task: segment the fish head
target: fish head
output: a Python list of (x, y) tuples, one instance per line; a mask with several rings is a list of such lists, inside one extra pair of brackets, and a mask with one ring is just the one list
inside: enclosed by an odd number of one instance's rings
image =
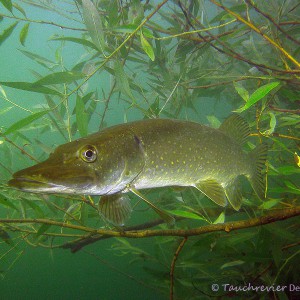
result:
[(101, 132), (58, 146), (48, 159), (31, 167), (16, 172), (8, 183), (10, 186), (24, 191), (38, 193), (55, 193), (76, 194), (97, 195), (112, 194), (124, 190), (142, 170), (144, 166), (144, 154), (141, 141), (129, 130), (123, 131), (117, 129)]

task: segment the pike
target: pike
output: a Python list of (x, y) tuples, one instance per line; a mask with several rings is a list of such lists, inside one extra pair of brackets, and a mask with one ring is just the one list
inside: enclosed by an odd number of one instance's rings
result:
[(101, 131), (57, 147), (47, 160), (31, 167), (16, 172), (8, 183), (12, 187), (28, 192), (39, 193), (62, 193), (71, 194), (102, 195), (99, 204), (99, 213), (114, 224), (123, 225), (132, 211), (126, 193), (132, 192), (150, 205), (167, 222), (171, 223), (175, 220), (171, 215), (151, 203), (139, 190), (152, 188), (172, 186), (193, 187), (200, 191), (217, 204), (223, 207), (227, 205), (227, 200), (236, 211), (241, 208), (242, 196), (239, 186), (239, 177), (244, 176), (248, 179), (256, 195), (261, 199), (265, 199), (265, 183), (262, 171), (267, 158), (267, 146), (263, 144), (258, 145), (255, 149), (247, 153), (243, 151), (242, 146), (250, 132), (248, 124), (239, 115), (230, 115), (218, 129), (188, 121), (169, 119), (151, 119), (132, 122), (107, 128)]

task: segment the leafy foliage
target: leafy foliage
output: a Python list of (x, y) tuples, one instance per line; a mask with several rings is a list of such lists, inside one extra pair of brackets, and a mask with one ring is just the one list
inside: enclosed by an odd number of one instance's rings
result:
[[(74, 139), (112, 124), (134, 119), (164, 117), (208, 121), (215, 127), (232, 111), (240, 112), (250, 123), (252, 137), (245, 147), (248, 151), (262, 141), (269, 144), (269, 155), (267, 167), (267, 200), (262, 202), (245, 186), (242, 210), (235, 212), (229, 208), (221, 209), (191, 188), (179, 192), (168, 188), (149, 191), (148, 197), (177, 218), (174, 230), (186, 230), (206, 225), (217, 226), (224, 225), (227, 232), (210, 232), (189, 238), (180, 244), (181, 238), (174, 236), (153, 237), (153, 248), (142, 247), (137, 240), (119, 238), (111, 241), (111, 251), (128, 259), (153, 277), (152, 285), (163, 294), (168, 292), (170, 281), (175, 283), (170, 295), (182, 299), (203, 299), (217, 296), (222, 300), (234, 293), (240, 297), (258, 297), (254, 289), (244, 293), (226, 290), (223, 285), (242, 286), (283, 286), (300, 282), (296, 262), (299, 258), (299, 216), (283, 221), (262, 226), (230, 231), (230, 222), (252, 219), (286, 209), (299, 209), (299, 172), (300, 119), (299, 100), (300, 6), (292, 1), (273, 0), (271, 5), (266, 1), (165, 1), (91, 1), (14, 1), (2, 0), (1, 20), (0, 46), (16, 38), (13, 33), (19, 30), (20, 53), (32, 62), (32, 80), (25, 77), (19, 81), (7, 81), (0, 69), (0, 117), (9, 117), (11, 124), (0, 123), (0, 167), (1, 171), (0, 194), (0, 260), (14, 253), (11, 263), (3, 264), (1, 276), (5, 275), (27, 247), (34, 245), (39, 247), (80, 249), (90, 243), (106, 239), (113, 235), (120, 236), (120, 231), (112, 229), (100, 234), (97, 230), (101, 226), (109, 226), (99, 216), (96, 203), (99, 199), (89, 197), (28, 194), (10, 189), (6, 183), (26, 158), (26, 165), (31, 165), (30, 159), (45, 159), (53, 146)], [(55, 51), (51, 58), (28, 47), (37, 26), (60, 27), (62, 34), (50, 35), (48, 42)], [(161, 221), (144, 224), (144, 220), (154, 217), (131, 195), (135, 210), (127, 232), (139, 230), (143, 238), (143, 229), (156, 227), (167, 232), (168, 228)], [(63, 23), (28, 18), (30, 8), (45, 10), (63, 19)], [(16, 103), (9, 95), (14, 90), (38, 95), (39, 106), (34, 106), (24, 99)], [(80, 47), (82, 53), (66, 64), (63, 50), (66, 45), (70, 47)], [(286, 290), (282, 293), (277, 291), (263, 292), (263, 297), (286, 299), (294, 294)], [(213, 284), (219, 284), (219, 291), (212, 290)], [(169, 277), (172, 261), (174, 270)]]

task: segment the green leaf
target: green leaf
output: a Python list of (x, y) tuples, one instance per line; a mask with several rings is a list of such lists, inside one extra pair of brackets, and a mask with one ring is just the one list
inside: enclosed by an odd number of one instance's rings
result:
[(9, 0), (0, 0), (0, 1), (6, 9), (10, 11), (11, 13), (12, 11), (12, 2)]
[(155, 55), (153, 49), (151, 45), (144, 37), (142, 31), (140, 35), (141, 39), (141, 43), (142, 47), (145, 52), (153, 62), (155, 59)]
[(218, 217), (213, 223), (214, 224), (223, 224), (225, 221), (225, 216), (224, 212), (221, 212), (221, 213)]
[(247, 102), (249, 98), (249, 94), (247, 90), (244, 88), (240, 82), (233, 82), (234, 87), (235, 89), (242, 98)]
[(68, 41), (83, 45), (94, 49), (98, 51), (98, 48), (95, 46), (96, 45), (88, 40), (80, 38), (70, 37), (54, 37), (49, 40), (65, 41)]
[(35, 201), (31, 201), (26, 199), (24, 199), (21, 201), (26, 203), (26, 205), (27, 205), (31, 208), (32, 208), (35, 213), (37, 217), (43, 218), (45, 215), (43, 211), (40, 207), (40, 206), (35, 203)]
[(89, 0), (82, 0), (83, 14), (84, 22), (90, 35), (92, 40), (97, 47), (100, 52), (104, 53), (105, 45), (102, 22), (100, 18), (100, 15), (97, 9), (93, 3)]
[(109, 24), (110, 28), (114, 26), (119, 23), (121, 17), (121, 13), (119, 18), (118, 14), (119, 6), (118, 1), (110, 1), (110, 3), (107, 12), (108, 12), (108, 16)]
[(260, 209), (269, 209), (275, 206), (281, 201), (283, 200), (281, 199), (273, 199), (265, 201), (264, 201), (262, 205), (259, 206)]
[(76, 80), (81, 79), (85, 77), (85, 74), (84, 74), (80, 72), (73, 72), (67, 71), (69, 72), (58, 72), (50, 74), (40, 79), (33, 83), (34, 86), (49, 85), (56, 84), (60, 84), (71, 83)]
[(269, 113), (270, 117), (270, 128), (264, 132), (264, 134), (269, 135), (271, 135), (274, 131), (277, 123), (275, 115), (271, 112)]
[(17, 207), (12, 203), (10, 201), (9, 202), (7, 198), (0, 194), (0, 205), (2, 205), (16, 210), (17, 211), (18, 211)]
[(18, 4), (14, 2), (13, 4), (13, 8), (14, 7), (22, 14), (23, 14), (24, 17), (27, 18), (25, 10)]
[(82, 137), (86, 136), (88, 132), (88, 116), (85, 110), (85, 106), (83, 101), (81, 97), (79, 96), (77, 96), (76, 103), (76, 119), (77, 125), (79, 132)]
[[(124, 25), (113, 28), (112, 31), (121, 33), (125, 33), (130, 34), (137, 30), (137, 29), (139, 25), (131, 24), (127, 24), (129, 25)], [(145, 28), (143, 28), (143, 35), (148, 38), (154, 38), (153, 34), (152, 33), (149, 29)]]
[(255, 91), (250, 97), (244, 106), (234, 111), (239, 113), (244, 111), (248, 109), (253, 105), (263, 98), (268, 94), (281, 83), (279, 82), (273, 82), (262, 86)]
[(12, 106), (8, 107), (7, 107), (0, 110), (0, 115), (5, 114), (13, 108)]
[(25, 42), (27, 37), (30, 23), (26, 23), (21, 30), (20, 33), (19, 39), (22, 45), (25, 46)]
[(238, 260), (230, 262), (224, 264), (219, 268), (223, 269), (226, 268), (240, 265), (245, 263), (245, 262), (241, 260)]
[(287, 181), (284, 181), (284, 182), (286, 186), (287, 188), (288, 186), (289, 192), (291, 192), (296, 194), (300, 194), (300, 189), (295, 186), (294, 184), (289, 181), (285, 180)]
[(211, 127), (215, 128), (219, 128), (221, 124), (221, 123), (216, 116), (212, 115), (208, 115), (207, 118)]
[(114, 69), (117, 85), (120, 90), (126, 95), (129, 96), (133, 101), (134, 99), (134, 98), (130, 88), (128, 78), (121, 63), (121, 62), (116, 60), (114, 65)]
[(6, 130), (3, 134), (6, 135), (15, 132), (15, 131), (20, 129), (28, 125), (34, 121), (40, 118), (49, 112), (47, 109), (46, 111), (44, 111), (32, 114), (31, 115), (20, 120), (15, 123)]
[(0, 45), (11, 35), (14, 29), (18, 23), (19, 22), (16, 22), (12, 24), (3, 31), (0, 35)]
[(48, 230), (51, 226), (52, 225), (46, 224), (42, 224), (38, 230), (36, 234), (36, 237), (38, 237)]
[(0, 85), (2, 85), (17, 89), (23, 90), (40, 93), (47, 94), (49, 94), (61, 96), (63, 95), (59, 92), (55, 90), (51, 89), (47, 87), (35, 85), (35, 84), (27, 82), (4, 82), (0, 81)]
[(297, 167), (293, 165), (289, 165), (285, 166), (279, 167), (275, 170), (279, 173), (286, 176), (294, 174), (300, 174), (300, 169)]
[(5, 229), (0, 228), (0, 238), (6, 243), (12, 245), (13, 243), (13, 242), (11, 238), (7, 232), (8, 231), (3, 230)]
[(178, 210), (169, 210), (166, 212), (169, 212), (171, 214), (182, 217), (191, 219), (204, 220), (206, 221), (207, 220), (202, 217), (194, 213), (186, 211)]
[(51, 69), (57, 64), (52, 61), (48, 59), (37, 54), (33, 53), (29, 51), (23, 50), (20, 49), (19, 51), (26, 56), (32, 60), (45, 67), (48, 69)]

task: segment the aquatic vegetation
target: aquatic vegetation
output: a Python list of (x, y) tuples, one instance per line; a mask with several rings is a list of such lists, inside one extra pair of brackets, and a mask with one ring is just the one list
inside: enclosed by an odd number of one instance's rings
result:
[[(299, 100), (300, 95), (299, 82), (300, 71), (299, 52), (299, 5), (292, 1), (254, 2), (250, 0), (240, 1), (130, 1), (13, 1), (0, 1), (0, 46), (2, 51), (9, 42), (17, 43), (18, 55), (30, 62), (29, 69), (19, 70), (15, 81), (4, 63), (0, 71), (0, 244), (1, 278), (5, 277), (11, 268), (16, 268), (25, 250), (31, 246), (49, 249), (62, 248), (77, 252), (91, 244), (102, 245), (104, 240), (111, 240), (111, 252), (134, 264), (154, 279), (150, 283), (140, 280), (138, 276), (130, 275), (140, 285), (173, 299), (225, 298), (233, 294), (255, 298), (257, 286), (269, 287), (268, 292), (262, 291), (259, 295), (285, 299), (295, 294), (295, 290), (276, 291), (277, 286), (296, 285), (299, 280), (297, 265), (299, 258), (299, 172), (300, 119)], [(127, 194), (134, 212), (124, 227), (113, 225), (99, 214), (99, 196), (29, 194), (13, 189), (6, 184), (16, 171), (45, 160), (56, 147), (112, 125), (141, 119), (168, 118), (189, 120), (218, 128), (225, 118), (233, 112), (241, 114), (250, 125), (250, 136), (243, 147), (248, 153), (261, 143), (268, 144), (268, 160), (265, 165), (266, 184), (265, 199), (259, 199), (246, 181), (242, 182), (242, 206), (238, 212), (230, 206), (220, 207), (196, 190), (189, 188), (182, 189), (163, 187), (142, 191), (148, 200), (172, 216), (176, 220), (173, 226), (167, 224), (133, 193)], [(50, 47), (50, 52), (39, 51), (34, 41), (35, 30), (49, 28), (40, 39)], [(35, 11), (44, 12), (57, 18), (39, 18)], [(109, 264), (91, 252), (91, 257), (100, 263)], [(151, 247), (145, 247), (141, 240), (151, 238)], [(189, 147), (187, 141), (181, 146)]]

